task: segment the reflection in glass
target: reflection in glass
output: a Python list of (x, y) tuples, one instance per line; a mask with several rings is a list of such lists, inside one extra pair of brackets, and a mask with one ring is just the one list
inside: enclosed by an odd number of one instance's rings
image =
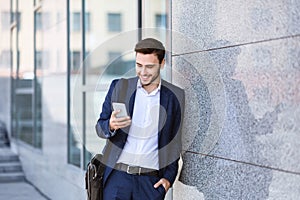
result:
[(122, 31), (122, 20), (121, 16), (122, 17), (120, 13), (108, 13), (107, 16), (108, 22), (107, 20), (108, 31), (113, 32), (118, 32)]
[(156, 27), (160, 27), (165, 28), (167, 23), (167, 18), (166, 14), (156, 14), (155, 17), (155, 25)]
[(43, 42), (42, 30), (44, 25), (44, 18), (48, 16), (43, 14), (45, 13), (40, 10), (34, 12), (34, 27), (34, 38), (35, 42), (34, 51), (34, 75), (33, 84), (34, 94), (33, 104), (34, 132), (34, 140), (35, 146), (41, 148), (42, 146), (42, 128), (43, 124), (42, 119), (42, 74), (43, 70), (49, 63), (49, 61), (43, 48), (42, 42)]
[[(122, 1), (118, 1), (118, 3), (111, 3), (106, 6), (102, 6), (106, 4), (104, 0), (87, 0), (85, 7), (85, 12), (90, 14), (90, 33), (86, 29), (85, 42), (85, 48), (89, 55), (86, 53), (87, 56), (85, 60), (86, 72), (86, 84), (95, 87), (101, 77), (107, 80), (104, 84), (108, 84), (113, 79), (118, 77), (128, 70), (128, 63), (134, 60), (133, 48), (138, 39), (137, 34), (132, 34), (126, 38), (125, 37), (121, 40), (117, 38), (125, 32), (136, 30), (138, 21), (137, 2), (134, 3), (128, 0)], [(108, 70), (108, 77), (103, 77), (103, 74), (106, 74), (106, 70)], [(130, 68), (134, 68), (133, 64)], [(115, 66), (108, 66), (111, 64)]]
[(21, 27), (22, 21), (20, 21), (24, 19), (22, 18), (21, 17), (21, 13), (19, 12), (13, 12), (12, 15), (12, 21), (17, 23), (18, 30), (21, 30)]
[[(120, 42), (113, 40), (123, 31), (131, 31), (137, 28), (137, 23), (138, 19), (137, 12), (137, 3), (128, 0), (124, 1), (118, 1), (118, 4), (111, 3), (106, 6), (102, 6), (108, 4), (103, 0), (89, 0), (85, 2), (85, 28), (84, 55), (86, 56), (80, 72), (86, 72), (79, 75), (84, 77), (85, 82), (83, 83), (86, 87), (82, 89), (79, 98), (84, 99), (82, 107), (84, 115), (79, 114), (78, 121), (82, 120), (82, 122), (77, 122), (77, 127), (85, 127), (82, 136), (85, 142), (83, 155), (84, 159), (84, 167), (86, 165), (92, 155), (96, 153), (101, 153), (105, 140), (101, 139), (96, 135), (94, 127), (99, 116), (102, 103), (107, 92), (107, 85), (114, 79), (123, 76), (130, 70), (134, 68), (134, 60), (133, 47), (137, 40), (138, 39), (136, 34), (131, 36), (129, 41), (133, 41), (130, 45), (130, 49), (126, 49), (124, 44), (128, 42), (128, 38)], [(77, 62), (74, 58), (72, 61)]]
[[(82, 94), (78, 91), (73, 92), (76, 88), (74, 89), (77, 80), (81, 82), (82, 80), (79, 74), (77, 74), (81, 71), (82, 55), (82, 43), (81, 20), (81, 10), (82, 6), (81, 1), (70, 1), (70, 9), (69, 7), (70, 19), (69, 27), (70, 29), (70, 34), (69, 38), (70, 42), (70, 50), (69, 54), (70, 58), (70, 82), (71, 86), (70, 91), (71, 102), (70, 103), (71, 107), (70, 112), (71, 118), (70, 125), (70, 129), (68, 135), (68, 162), (76, 166), (81, 167), (82, 143), (83, 126), (82, 121), (83, 112), (82, 107)], [(78, 116), (79, 120), (74, 120), (74, 116)], [(74, 104), (77, 108), (72, 108)]]
[[(67, 81), (67, 71), (66, 62), (67, 58), (66, 47), (66, 23), (60, 16), (65, 16), (66, 12), (65, 1), (55, 0), (45, 0), (41, 1), (37, 0), (36, 3), (41, 5), (34, 12), (35, 25), (34, 42), (34, 58), (35, 70), (34, 89), (35, 93), (34, 106), (35, 130), (35, 141), (45, 141), (45, 144), (51, 146), (51, 153), (56, 153), (55, 158), (60, 157), (65, 150), (66, 147), (61, 145), (62, 144), (67, 145), (66, 137), (67, 117), (66, 101), (67, 103), (66, 95), (67, 89), (66, 85)], [(48, 151), (46, 147), (44, 151)]]
[(170, 37), (171, 37), (168, 33), (167, 29), (169, 29), (168, 19), (170, 14), (170, 1), (162, 0), (154, 0), (150, 1), (143, 1), (144, 12), (143, 15), (143, 28), (147, 29), (143, 29), (142, 38), (153, 37), (161, 41), (165, 46), (167, 51), (166, 52), (166, 63), (164, 68), (161, 73), (163, 79), (170, 81), (171, 81), (171, 70), (170, 72), (171, 67), (170, 48), (171, 50), (170, 41)]
[(85, 120), (86, 124), (86, 146), (85, 144), (86, 151), (85, 162), (84, 166), (86, 166), (90, 159), (92, 155), (102, 152), (102, 150), (105, 144), (105, 140), (99, 138), (95, 132), (95, 122), (96, 120), (99, 116), (99, 112), (101, 112), (102, 103), (106, 94), (106, 92), (95, 92), (94, 91), (86, 93), (86, 106), (86, 118)]
[[(33, 44), (28, 41), (28, 37), (33, 37), (33, 29), (34, 31), (33, 23), (28, 19), (33, 18), (33, 14), (31, 10), (27, 5), (29, 4), (33, 5), (33, 1), (26, 2), (20, 1), (18, 6), (19, 10), (14, 12), (13, 13), (13, 21), (16, 21), (18, 25), (17, 27), (18, 31), (18, 37), (16, 65), (16, 77), (13, 82), (14, 88), (14, 93), (13, 116), (15, 127), (16, 134), (19, 139), (33, 146), (37, 146), (41, 142), (36, 142), (34, 135), (34, 124), (35, 126), (34, 117), (34, 75)], [(20, 30), (21, 25), (28, 28)], [(13, 54), (16, 52), (14, 50)], [(23, 18), (19, 17), (22, 16)]]
[(16, 97), (15, 91), (17, 80), (17, 75), (16, 77), (17, 69), (17, 60), (18, 56), (17, 41), (17, 28), (14, 28), (11, 32), (11, 51), (12, 61), (11, 65), (12, 71), (11, 77), (12, 75), (11, 88), (12, 89), (11, 96), (11, 107), (12, 105), (11, 112), (11, 127), (12, 137), (17, 138), (18, 138), (17, 131), (17, 120), (16, 105), (15, 101)]

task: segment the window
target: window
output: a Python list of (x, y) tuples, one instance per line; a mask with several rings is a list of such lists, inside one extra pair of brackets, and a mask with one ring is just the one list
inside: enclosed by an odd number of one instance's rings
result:
[(37, 12), (36, 15), (36, 30), (40, 30), (44, 29), (48, 27), (50, 23), (50, 17), (49, 13), (41, 12)]
[(108, 13), (108, 30), (111, 32), (118, 32), (122, 31), (121, 20), (121, 14), (117, 13)]
[(155, 17), (155, 23), (156, 27), (166, 27), (166, 14), (156, 14)]
[(36, 13), (36, 20), (35, 18), (36, 22), (36, 30), (42, 30), (42, 13)]
[[(72, 30), (76, 32), (79, 32), (81, 29), (81, 16), (80, 12), (74, 12), (73, 15), (72, 22), (73, 20), (72, 26)], [(91, 16), (89, 12), (88, 12), (86, 13), (85, 14), (85, 31), (90, 31), (90, 20)]]
[(19, 12), (15, 12), (13, 13), (12, 14), (12, 21), (17, 23), (18, 30), (22, 29), (21, 28), (21, 13)]
[(80, 26), (81, 28), (80, 24), (80, 20), (81, 22), (80, 17), (80, 12), (74, 12), (72, 18), (73, 16), (72, 21), (72, 30), (76, 32), (76, 31), (80, 31)]
[(90, 24), (90, 16), (91, 18), (90, 13), (85, 13), (85, 31), (89, 32), (91, 27)]
[(72, 64), (71, 62), (72, 66), (72, 71), (76, 71), (80, 69), (81, 61), (81, 55), (80, 51), (73, 51), (71, 54), (71, 60)]

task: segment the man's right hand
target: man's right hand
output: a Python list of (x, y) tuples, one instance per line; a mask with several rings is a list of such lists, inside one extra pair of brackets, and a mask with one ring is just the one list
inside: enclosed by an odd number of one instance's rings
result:
[(128, 126), (131, 124), (131, 118), (129, 116), (123, 117), (119, 117), (115, 116), (119, 113), (120, 113), (120, 110), (116, 110), (118, 111), (113, 111), (111, 115), (109, 123), (110, 129), (112, 131), (118, 130), (118, 129), (127, 127)]

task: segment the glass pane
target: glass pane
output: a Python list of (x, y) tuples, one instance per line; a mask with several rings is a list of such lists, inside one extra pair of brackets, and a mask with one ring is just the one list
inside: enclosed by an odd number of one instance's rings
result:
[(85, 150), (85, 160), (84, 165), (86, 165), (92, 155), (101, 152), (105, 141), (99, 138), (95, 131), (95, 125), (99, 116), (101, 109), (109, 84), (113, 79), (123, 77), (135, 75), (135, 59), (134, 46), (138, 39), (137, 26), (138, 22), (137, 1), (123, 0), (114, 1), (114, 3), (108, 3), (103, 0), (86, 0), (85, 11), (90, 18), (84, 20), (90, 22), (85, 25), (85, 41), (86, 57), (84, 61), (85, 71), (85, 87), (81, 90), (86, 92), (86, 101), (84, 105), (85, 109)]
[(10, 126), (9, 128), (10, 122), (10, 65), (11, 61), (10, 40), (10, 1), (5, 0), (7, 1), (1, 1), (0, 12), (0, 89), (1, 93), (0, 98), (0, 124), (4, 123), (6, 127), (9, 131), (10, 133)]
[(121, 13), (108, 13), (107, 16), (107, 23), (108, 31), (113, 32), (118, 32), (122, 31), (122, 18)]
[[(18, 81), (18, 86), (16, 98), (16, 104), (18, 127), (17, 127), (19, 139), (20, 139), (29, 144), (33, 145), (33, 110), (32, 112), (33, 107), (32, 105), (33, 97), (32, 90), (26, 91), (27, 89), (32, 88), (32, 83), (33, 83), (31, 79), (21, 79), (19, 80)], [(22, 93), (21, 87), (24, 87), (24, 91)]]
[(150, 1), (143, 1), (144, 12), (143, 15), (143, 28), (154, 28), (157, 30), (153, 31), (149, 29), (149, 33), (146, 29), (143, 33), (143, 38), (148, 37), (154, 37), (158, 39), (164, 43), (164, 45), (167, 41), (166, 42), (167, 37), (166, 32), (164, 29), (168, 28), (167, 19), (168, 21), (168, 15), (169, 13), (167, 11), (168, 5), (166, 0), (154, 0)]
[(69, 54), (70, 58), (70, 66), (71, 72), (70, 76), (71, 90), (71, 112), (70, 132), (69, 134), (68, 157), (69, 163), (70, 163), (79, 167), (81, 166), (81, 156), (83, 152), (82, 150), (83, 126), (83, 109), (82, 104), (83, 94), (79, 87), (82, 83), (81, 67), (82, 63), (82, 44), (81, 21), (81, 7), (82, 9), (81, 1), (70, 1), (70, 21), (69, 25), (70, 31), (70, 50)]
[[(69, 139), (70, 143), (69, 151), (72, 163), (79, 166), (79, 161), (74, 159), (85, 157), (84, 166), (92, 154), (101, 152), (102, 142), (97, 136), (94, 129), (95, 124), (99, 115), (102, 103), (110, 82), (116, 78), (131, 76), (135, 76), (135, 59), (134, 46), (138, 40), (137, 21), (138, 23), (137, 0), (133, 5), (132, 1), (126, 0), (120, 0), (114, 3), (108, 3), (103, 0), (86, 0), (85, 3), (84, 23), (85, 33), (85, 52), (82, 52), (82, 39), (81, 8), (81, 1), (70, 1), (70, 47), (71, 87), (71, 96), (72, 106), (71, 113), (72, 119), (71, 123), (72, 127), (72, 133)], [(166, 27), (167, 15), (165, 9), (166, 2), (157, 1), (148, 3), (151, 8), (151, 22), (143, 25), (146, 27)], [(147, 34), (166, 42), (166, 31), (155, 31), (150, 33), (146, 32), (143, 37)], [(144, 15), (145, 19), (149, 16), (148, 12)], [(82, 54), (86, 56), (82, 63)], [(82, 146), (87, 150), (82, 153)]]
[(18, 138), (17, 133), (17, 116), (15, 100), (16, 96), (15, 91), (17, 80), (17, 75), (16, 77), (17, 71), (17, 51), (18, 53), (17, 46), (17, 30), (18, 29), (14, 28), (11, 33), (11, 41), (12, 52), (11, 50), (12, 62), (12, 82), (11, 89), (12, 87), (11, 104), (12, 108), (11, 119), (11, 128), (12, 136), (16, 138)]
[(145, 38), (149, 37), (153, 37), (161, 41), (164, 45), (166, 49), (166, 61), (165, 68), (162, 70), (161, 75), (162, 73), (162, 78), (166, 80), (171, 81), (171, 57), (170, 59), (171, 54), (170, 49), (171, 51), (170, 39), (171, 35), (170, 34), (170, 30), (168, 31), (169, 26), (168, 24), (168, 20), (170, 13), (170, 2), (165, 0), (153, 0), (151, 1), (143, 1), (143, 6), (144, 10), (143, 15), (143, 26), (142, 37)]
[(106, 142), (104, 139), (99, 138), (95, 132), (95, 128), (96, 120), (99, 116), (99, 112), (101, 112), (102, 105), (101, 104), (104, 100), (106, 93), (107, 92), (87, 92), (86, 95), (86, 105), (86, 144), (85, 146), (87, 151), (86, 152), (86, 158), (84, 166), (86, 166), (90, 159), (90, 156), (95, 154), (101, 152)]
[(34, 103), (34, 117), (35, 121), (34, 125), (35, 129), (35, 146), (41, 148), (42, 146), (42, 124), (43, 126), (42, 119), (42, 90), (43, 70), (46, 65), (49, 64), (44, 58), (44, 44), (43, 46), (44, 35), (42, 31), (42, 27), (43, 15), (42, 9), (41, 9), (33, 14), (35, 14), (35, 38), (34, 38), (36, 43), (35, 52), (35, 62), (36, 72), (34, 82), (34, 92), (35, 96)]
[(70, 163), (79, 167), (81, 166), (81, 156), (83, 152), (82, 150), (83, 144), (83, 106), (82, 108), (83, 102), (83, 96), (81, 90), (75, 85), (76, 79), (74, 78), (75, 79), (71, 79), (71, 88), (75, 88), (73, 89), (75, 90), (71, 89), (71, 111), (70, 109), (71, 115), (69, 139), (69, 143), (68, 147), (69, 151), (68, 157), (69, 159), (69, 163)]
[(134, 61), (135, 55), (133, 51), (134, 46), (138, 39), (137, 30), (138, 17), (137, 8), (137, 1), (133, 2), (129, 0), (119, 0), (108, 4), (103, 0), (86, 0), (86, 13), (89, 13), (90, 19), (90, 31), (86, 33), (86, 50), (89, 54), (86, 53), (87, 56), (85, 60), (86, 72), (86, 84), (94, 88), (97, 84), (101, 84), (105, 85), (110, 83), (112, 79), (126, 75), (129, 71), (135, 69)]
[(59, 17), (66, 15), (66, 2), (58, 0), (44, 0), (39, 10), (35, 12), (35, 45), (35, 65), (36, 69), (35, 86), (35, 97), (34, 101), (35, 109), (35, 141), (37, 147), (41, 147), (41, 143), (42, 139), (52, 146), (51, 150), (55, 152), (55, 159), (62, 157), (61, 152), (65, 152), (66, 137), (62, 136), (67, 133), (66, 126), (67, 128), (67, 94), (67, 74), (66, 76), (67, 69), (66, 36), (66, 22)]
[[(27, 5), (33, 5), (33, 0), (25, 1), (19, 1), (19, 11), (13, 13), (14, 20), (17, 20), (19, 26), (18, 39), (18, 48), (19, 52), (17, 52), (18, 57), (17, 74), (17, 81), (15, 87), (16, 97), (15, 95), (17, 130), (18, 138), (31, 145), (34, 145), (34, 80), (34, 50), (32, 42), (28, 42), (28, 38), (33, 38), (33, 33), (34, 29), (33, 22), (33, 17), (32, 7)], [(21, 28), (21, 26), (26, 28)]]

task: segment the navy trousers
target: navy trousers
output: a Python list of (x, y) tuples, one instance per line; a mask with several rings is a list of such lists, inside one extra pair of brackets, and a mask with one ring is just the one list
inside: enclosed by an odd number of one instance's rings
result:
[(164, 188), (162, 185), (157, 188), (154, 188), (154, 184), (159, 181), (160, 178), (153, 176), (143, 176), (127, 174), (126, 172), (114, 170), (109, 176), (104, 186), (104, 190), (103, 194), (104, 200), (163, 200), (166, 193)]

